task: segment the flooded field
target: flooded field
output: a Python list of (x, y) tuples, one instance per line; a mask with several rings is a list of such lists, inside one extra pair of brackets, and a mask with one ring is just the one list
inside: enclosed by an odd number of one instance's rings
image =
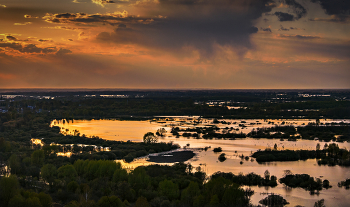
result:
[[(212, 119), (198, 119), (198, 117), (168, 117), (161, 121), (129, 121), (107, 120), (75, 120), (72, 122), (54, 120), (51, 125), (60, 127), (62, 133), (67, 134), (79, 133), (88, 136), (98, 136), (104, 139), (110, 140), (135, 141), (142, 141), (143, 135), (148, 132), (155, 132), (160, 128), (165, 128), (167, 132), (166, 136), (158, 140), (160, 141), (167, 142), (171, 141), (178, 144), (182, 147), (193, 148), (196, 153), (195, 157), (188, 161), (195, 167), (200, 166), (202, 170), (209, 175), (217, 171), (247, 174), (251, 172), (261, 175), (267, 170), (278, 178), (283, 177), (285, 170), (289, 170), (295, 174), (299, 174), (306, 173), (313, 177), (324, 179), (328, 179), (333, 187), (327, 190), (322, 190), (319, 195), (311, 195), (303, 189), (299, 188), (290, 189), (281, 184), (274, 188), (252, 187), (255, 192), (251, 199), (253, 204), (257, 204), (260, 199), (266, 197), (265, 193), (276, 193), (282, 195), (290, 204), (286, 206), (304, 205), (305, 206), (313, 206), (316, 200), (325, 199), (325, 206), (343, 207), (349, 206), (350, 200), (350, 191), (338, 187), (337, 183), (350, 177), (350, 168), (337, 166), (319, 166), (314, 158), (306, 161), (280, 162), (271, 162), (267, 164), (260, 164), (253, 160), (243, 160), (242, 164), (239, 155), (249, 156), (254, 152), (260, 149), (272, 148), (276, 144), (279, 149), (305, 149), (312, 150), (316, 148), (318, 142), (322, 147), (326, 143), (314, 140), (282, 141), (278, 139), (254, 139), (250, 138), (233, 140), (211, 139), (198, 139), (179, 137), (178, 139), (170, 134), (171, 128), (175, 126), (184, 128), (189, 127), (200, 127), (214, 125), (220, 128), (233, 128), (238, 132), (248, 133), (255, 128), (262, 127), (270, 127), (277, 124), (300, 126), (316, 121), (314, 120), (225, 120), (228, 124), (214, 124)], [(129, 163), (121, 162), (125, 167), (131, 169), (140, 165), (154, 164), (147, 161), (147, 158), (142, 158)], [(349, 123), (349, 120), (319, 120), (322, 124), (341, 121)], [(227, 160), (223, 162), (218, 162), (218, 157), (221, 153), (225, 153)], [(340, 148), (350, 148), (350, 143), (337, 143)], [(224, 150), (220, 153), (214, 153), (213, 148), (220, 147)], [(210, 147), (205, 152), (204, 147)], [(241, 127), (243, 123), (246, 127)]]

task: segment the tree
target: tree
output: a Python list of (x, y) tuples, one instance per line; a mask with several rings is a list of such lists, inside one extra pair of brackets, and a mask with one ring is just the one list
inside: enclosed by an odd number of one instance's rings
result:
[(21, 166), (19, 159), (16, 154), (12, 154), (10, 158), (9, 159), (9, 165), (11, 169), (11, 173), (13, 174), (17, 174), (20, 170)]
[(33, 152), (31, 156), (31, 160), (33, 165), (39, 166), (43, 166), (42, 165), (44, 161), (44, 151), (42, 150), (37, 150)]
[(49, 156), (51, 154), (57, 154), (59, 151), (59, 146), (57, 145), (46, 145), (44, 146), (43, 146), (42, 150), (43, 148), (44, 152), (45, 156)]
[(97, 203), (99, 207), (119, 207), (123, 206), (123, 204), (121, 200), (116, 196), (104, 196), (97, 202), (99, 203)]
[(12, 198), (9, 202), (8, 206), (15, 207), (20, 207), (25, 206), (25, 199), (19, 194), (18, 194)]
[(158, 139), (154, 134), (155, 133), (149, 132), (147, 132), (143, 137), (144, 144), (145, 143), (150, 144), (155, 143), (159, 140)]
[(278, 149), (276, 142), (274, 145), (274, 150), (277, 151)]
[(320, 145), (321, 144), (317, 143), (316, 148), (316, 150), (320, 150)]
[(74, 167), (72, 166), (74, 165), (68, 164), (63, 166), (62, 166), (58, 169), (57, 173), (58, 171), (58, 176), (59, 178), (63, 178), (66, 182), (66, 183), (70, 183), (68, 182), (75, 180), (77, 176), (78, 176), (76, 171)]
[(0, 206), (4, 206), (4, 207), (8, 206), (9, 201), (18, 193), (19, 188), (19, 184), (16, 176), (14, 175), (10, 175), (12, 176), (1, 178), (0, 183)]
[(191, 181), (188, 187), (182, 191), (181, 195), (181, 199), (182, 203), (189, 205), (192, 205), (193, 201), (194, 198), (200, 194), (200, 190), (197, 182), (195, 182)]
[(315, 202), (314, 207), (325, 207), (324, 203), (324, 199), (322, 199), (320, 200)]
[(37, 196), (39, 199), (42, 206), (43, 207), (51, 207), (52, 203), (52, 199), (50, 195), (43, 192), (39, 192), (41, 193), (37, 194)]
[(226, 160), (225, 153), (223, 153), (219, 155), (218, 159), (220, 162), (224, 162)]
[(160, 182), (159, 185), (159, 191), (162, 196), (165, 196), (169, 198), (167, 199), (173, 200), (178, 198), (179, 196), (179, 190), (178, 185), (173, 183), (171, 180), (166, 180), (165, 178), (165, 180)]
[(141, 196), (141, 197), (138, 198), (135, 204), (135, 207), (150, 207), (150, 205), (147, 200), (146, 198)]
[(49, 183), (50, 187), (51, 187), (53, 182), (54, 182), (55, 179), (57, 174), (57, 170), (55, 166), (51, 164), (48, 164), (44, 165), (41, 169), (41, 175), (44, 180)]
[(163, 137), (165, 135), (166, 131), (164, 128), (161, 128), (157, 130), (156, 135), (159, 136)]
[(29, 207), (42, 207), (41, 202), (40, 204), (40, 199), (37, 197), (29, 197), (31, 198), (27, 198), (26, 201), (26, 206)]
[(268, 180), (270, 179), (270, 173), (267, 169), (264, 173), (265, 179)]
[(128, 179), (128, 174), (126, 170), (124, 169), (119, 169), (115, 170), (115, 171), (113, 175), (113, 179), (112, 177), (113, 182), (117, 183), (121, 181), (127, 181)]
[(249, 202), (249, 200), (245, 197), (244, 192), (242, 189), (241, 190), (237, 184), (233, 184), (227, 188), (226, 189), (222, 199), (222, 203), (227, 206), (246, 206)]

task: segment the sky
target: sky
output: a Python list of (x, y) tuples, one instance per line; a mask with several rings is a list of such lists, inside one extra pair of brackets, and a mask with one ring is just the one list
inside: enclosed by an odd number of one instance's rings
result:
[(339, 89), (350, 89), (350, 0), (344, 0), (29, 0), (0, 0), (0, 88), (107, 88), (152, 89)]

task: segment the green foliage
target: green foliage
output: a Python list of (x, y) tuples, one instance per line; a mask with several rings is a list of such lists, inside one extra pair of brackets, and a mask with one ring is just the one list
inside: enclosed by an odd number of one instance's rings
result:
[(218, 195), (214, 194), (216, 195), (214, 195), (211, 197), (209, 205), (212, 207), (216, 207), (219, 206), (220, 202), (220, 201), (218, 197)]
[(145, 197), (139, 197), (136, 202), (134, 207), (150, 207), (150, 205)]
[(113, 175), (113, 182), (117, 183), (123, 181), (127, 181), (128, 179), (128, 174), (126, 170), (124, 169), (116, 169)]
[(245, 198), (244, 193), (245, 192), (241, 189), (239, 187), (237, 184), (233, 184), (227, 188), (226, 189), (222, 198), (222, 203), (227, 206), (246, 206), (249, 202), (249, 200)]
[(188, 187), (181, 192), (181, 202), (182, 202), (188, 205), (193, 205), (193, 200), (196, 196), (200, 195), (200, 192), (198, 183), (191, 181)]
[(39, 192), (41, 193), (37, 194), (38, 199), (39, 197), (40, 202), (43, 207), (51, 207), (52, 203), (52, 199), (50, 195), (43, 193), (45, 192)]
[(21, 207), (25, 206), (25, 199), (19, 194), (16, 195), (12, 198), (10, 200), (8, 206), (13, 207)]
[(196, 207), (200, 207), (205, 206), (205, 199), (203, 195), (198, 195), (200, 196), (196, 196), (193, 201), (193, 206)]
[(121, 207), (123, 206), (123, 202), (116, 196), (104, 196), (98, 201), (97, 205), (100, 207)]
[(173, 200), (178, 198), (179, 196), (179, 188), (177, 184), (175, 184), (170, 180), (165, 179), (165, 180), (160, 182), (159, 185), (159, 193), (163, 196), (167, 197), (169, 200)]
[(41, 175), (43, 179), (51, 185), (54, 181), (54, 180), (57, 176), (57, 171), (56, 167), (52, 164), (48, 164), (44, 165), (41, 169)]
[(129, 174), (129, 178), (128, 181), (133, 188), (137, 192), (141, 189), (146, 189), (150, 183), (150, 177), (151, 176), (147, 175), (145, 168), (141, 167), (139, 167), (137, 168)]
[(77, 178), (78, 175), (73, 165), (69, 164), (62, 166), (57, 170), (58, 174), (58, 178), (63, 179), (67, 182), (65, 183), (70, 183), (68, 182), (73, 181)]
[(42, 207), (41, 202), (40, 204), (40, 199), (37, 197), (29, 197), (31, 198), (27, 198), (26, 201), (26, 206), (31, 207)]
[(68, 183), (67, 186), (67, 190), (72, 193), (75, 193), (79, 187), (79, 185), (76, 181), (72, 181)]
[(21, 168), (21, 164), (19, 159), (16, 154), (12, 154), (10, 158), (9, 159), (9, 167), (11, 168), (11, 172), (12, 174), (16, 174), (20, 172)]
[(4, 177), (0, 179), (0, 206), (7, 207), (9, 203), (10, 200), (18, 193), (19, 189), (19, 184), (16, 176), (14, 175), (12, 175), (8, 177)]
[(117, 169), (121, 169), (121, 164), (111, 160), (78, 160), (74, 162), (74, 168), (75, 168), (78, 175), (88, 180), (93, 180), (93, 179), (105, 177), (109, 180), (111, 180), (114, 174)]
[(44, 151), (42, 150), (37, 150), (33, 152), (31, 156), (31, 160), (33, 165), (40, 167), (43, 165), (45, 156), (44, 153)]
[(11, 144), (8, 140), (7, 142), (2, 136), (0, 139), (0, 152), (7, 152), (11, 151)]
[(51, 154), (57, 154), (55, 153), (59, 152), (59, 146), (57, 145), (46, 145), (42, 147), (42, 149), (44, 152), (45, 156), (49, 156)]

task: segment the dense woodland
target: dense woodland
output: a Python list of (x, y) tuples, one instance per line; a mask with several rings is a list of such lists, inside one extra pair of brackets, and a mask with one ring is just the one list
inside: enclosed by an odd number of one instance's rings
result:
[[(0, 181), (0, 206), (51, 206), (54, 202), (67, 206), (216, 206), (250, 206), (250, 197), (254, 192), (248, 189), (243, 191), (242, 185), (277, 186), (277, 178), (266, 172), (263, 177), (253, 173), (246, 175), (236, 175), (218, 172), (209, 177), (199, 168), (195, 169), (190, 165), (179, 163), (172, 166), (153, 165), (128, 171), (112, 160), (121, 159), (131, 162), (134, 158), (157, 152), (168, 151), (180, 147), (171, 143), (145, 142), (141, 143), (108, 141), (95, 137), (88, 137), (78, 134), (74, 136), (60, 134), (59, 128), (48, 126), (53, 119), (94, 119), (98, 118), (147, 119), (157, 115), (200, 115), (204, 117), (219, 118), (344, 118), (350, 117), (350, 102), (345, 99), (349, 95), (349, 91), (312, 91), (308, 93), (331, 93), (331, 96), (306, 98), (298, 96), (305, 91), (288, 91), (281, 99), (278, 91), (129, 91), (50, 92), (13, 92), (3, 92), (2, 95), (15, 94), (24, 96), (0, 99)], [(258, 162), (262, 156), (281, 160), (285, 157), (296, 159), (321, 158), (318, 164), (341, 165), (348, 164), (349, 152), (335, 147), (332, 152), (329, 147), (309, 152), (300, 151), (296, 152), (270, 151), (256, 157)], [(175, 129), (171, 132), (175, 135), (211, 139), (215, 138), (232, 139), (238, 138), (266, 136), (269, 129), (290, 135), (296, 132), (284, 125), (284, 128), (267, 129), (248, 135), (228, 130), (224, 134), (214, 127), (183, 131)], [(348, 124), (343, 126), (306, 126), (297, 129), (302, 138), (312, 139), (316, 136), (321, 139), (332, 140), (335, 134), (343, 133), (340, 141), (348, 141)], [(123, 98), (104, 98), (97, 94), (117, 94), (124, 94)], [(44, 146), (30, 144), (32, 138), (43, 138)], [(57, 156), (57, 152), (72, 151), (72, 157)], [(224, 104), (211, 106), (206, 103), (218, 99)], [(90, 146), (110, 147), (110, 151), (96, 150)], [(240, 106), (240, 109), (230, 110), (225, 106)], [(51, 96), (55, 99), (39, 99), (43, 96)], [(76, 143), (90, 145), (81, 147)], [(348, 186), (346, 180), (344, 186)], [(318, 186), (314, 189), (319, 190)]]

